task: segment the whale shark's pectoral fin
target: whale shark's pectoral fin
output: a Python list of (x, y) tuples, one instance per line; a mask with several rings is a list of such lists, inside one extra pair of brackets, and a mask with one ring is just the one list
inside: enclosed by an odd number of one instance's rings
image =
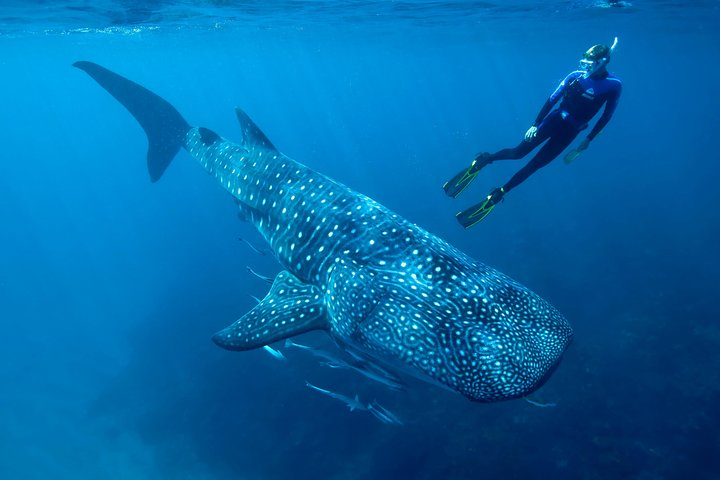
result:
[(274, 342), (312, 330), (327, 328), (326, 311), (321, 298), (321, 292), (317, 287), (303, 283), (287, 271), (282, 271), (276, 278), (267, 296), (254, 308), (230, 326), (215, 334), (212, 339), (217, 345), (230, 350), (248, 350), (261, 347)]
[(269, 150), (278, 151), (262, 131), (242, 109), (236, 107), (235, 110), (237, 118), (240, 124), (242, 136), (242, 144), (249, 146), (261, 146)]

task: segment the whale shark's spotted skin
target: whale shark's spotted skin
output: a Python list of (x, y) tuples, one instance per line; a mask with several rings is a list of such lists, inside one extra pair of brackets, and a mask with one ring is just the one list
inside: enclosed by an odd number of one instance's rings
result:
[(167, 164), (174, 154), (173, 148), (158, 149), (157, 125), (174, 115), (176, 140), (234, 197), (244, 218), (253, 223), (271, 246), (283, 268), (263, 301), (232, 325), (215, 335), (214, 341), (227, 349), (242, 350), (258, 348), (275, 341), (313, 329), (326, 329), (340, 346), (456, 391), (473, 400), (488, 402), (525, 396), (538, 388), (555, 368), (573, 335), (569, 324), (552, 306), (512, 279), (472, 259), (444, 241), (391, 212), (378, 203), (298, 163), (278, 151), (243, 111), (236, 110), (244, 138), (240, 144), (227, 141), (208, 129), (190, 127), (171, 105), (137, 84), (87, 61), (75, 64), (87, 72), (128, 108), (144, 127), (150, 139), (149, 168), (155, 181), (167, 165), (153, 166), (154, 156), (163, 157)]
[[(319, 312), (324, 309), (329, 331), (339, 343), (396, 366), (399, 362), (473, 399), (489, 401), (520, 396), (536, 387), (564, 350), (571, 336), (570, 328), (557, 311), (530, 291), (503, 275), (471, 259), (442, 240), (393, 213), (371, 199), (357, 193), (273, 150), (260, 147), (251, 149), (193, 129), (187, 135), (185, 147), (239, 202), (240, 209), (268, 241), (284, 268), (300, 281), (313, 286)], [(244, 318), (224, 332), (224, 344), (232, 348), (245, 348), (249, 331)]]

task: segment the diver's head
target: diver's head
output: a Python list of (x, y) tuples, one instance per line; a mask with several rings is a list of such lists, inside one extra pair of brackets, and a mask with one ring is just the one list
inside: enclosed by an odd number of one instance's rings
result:
[(603, 75), (607, 72), (606, 67), (610, 60), (611, 55), (618, 43), (618, 39), (616, 36), (611, 46), (599, 44), (593, 46), (585, 52), (580, 62), (580, 69), (584, 71), (586, 77)]
[(584, 74), (588, 77), (600, 75), (606, 72), (606, 67), (610, 60), (612, 48), (602, 44), (598, 44), (593, 46), (584, 53), (582, 58), (580, 61), (580, 69), (586, 73)]

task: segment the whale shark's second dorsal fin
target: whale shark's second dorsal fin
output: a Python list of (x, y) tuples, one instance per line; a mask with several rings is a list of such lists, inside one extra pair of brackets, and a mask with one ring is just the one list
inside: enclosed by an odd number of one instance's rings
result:
[(236, 107), (235, 109), (236, 115), (240, 124), (242, 136), (242, 144), (245, 146), (261, 146), (269, 150), (278, 151), (262, 131), (242, 109)]

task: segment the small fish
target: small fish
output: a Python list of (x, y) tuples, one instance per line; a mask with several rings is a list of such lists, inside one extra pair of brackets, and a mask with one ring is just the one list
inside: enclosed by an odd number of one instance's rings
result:
[(274, 281), (272, 278), (262, 275), (256, 272), (251, 268), (248, 265), (246, 268), (249, 273), (272, 285)]
[(557, 403), (552, 402), (546, 403), (542, 403), (535, 401), (531, 400), (527, 397), (523, 397), (525, 401), (526, 401), (532, 405), (542, 408), (549, 408), (556, 407)]
[(380, 405), (377, 401), (374, 401), (367, 406), (368, 411), (381, 421), (387, 424), (403, 426), (403, 422), (394, 414), (384, 407)]
[(364, 360), (357, 360), (359, 357), (355, 355), (351, 355), (356, 360), (352, 361), (347, 361), (325, 350), (296, 343), (287, 338), (285, 342), (285, 347), (295, 347), (307, 351), (316, 356), (325, 360), (322, 364), (327, 367), (336, 369), (340, 368), (349, 369), (359, 373), (369, 379), (377, 382), (394, 390), (403, 390), (406, 386), (398, 377), (378, 366), (370, 363)]
[(254, 251), (259, 254), (263, 256), (266, 256), (269, 252), (268, 250), (264, 249), (259, 249), (253, 245), (250, 241), (241, 237), (238, 237), (238, 240), (246, 244)]
[(360, 361), (347, 364), (351, 369), (363, 375), (367, 378), (394, 390), (405, 390), (405, 383), (400, 378), (376, 365), (371, 364), (366, 361)]
[(321, 362), (321, 365), (325, 366), (332, 369), (348, 369), (349, 365), (347, 363), (341, 362), (327, 361), (325, 362)]
[(246, 294), (254, 300), (259, 304), (261, 303), (261, 299), (260, 299), (257, 297), (251, 294)]
[(339, 357), (327, 351), (313, 347), (300, 344), (294, 342), (290, 339), (286, 339), (284, 344), (285, 348), (294, 347), (308, 352), (315, 356), (324, 360), (322, 363), (332, 368), (350, 368), (348, 363)]
[(323, 389), (313, 385), (306, 381), (306, 386), (310, 388), (320, 392), (330, 397), (345, 403), (347, 405), (351, 412), (356, 410), (360, 411), (364, 411), (368, 410), (368, 406), (365, 406), (359, 399), (357, 393), (353, 399), (344, 395), (333, 392), (329, 390)]
[(267, 346), (263, 346), (263, 349), (270, 354), (275, 358), (279, 360), (287, 360), (283, 353), (278, 350), (266, 345)]

